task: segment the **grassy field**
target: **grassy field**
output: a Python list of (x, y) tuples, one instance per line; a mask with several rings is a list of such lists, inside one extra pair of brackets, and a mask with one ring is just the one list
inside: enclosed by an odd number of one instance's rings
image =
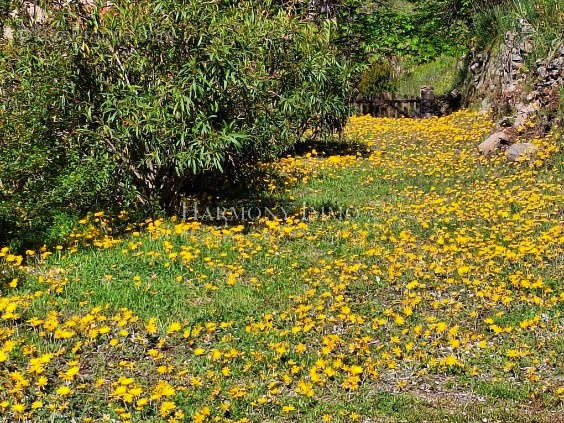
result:
[(397, 80), (396, 87), (398, 94), (408, 97), (416, 97), (420, 95), (421, 86), (432, 86), (436, 95), (441, 95), (446, 94), (456, 88), (458, 81), (459, 68), (458, 64), (460, 59), (453, 57), (443, 55), (435, 59), (434, 61), (413, 66), (405, 71)]
[[(356, 142), (330, 150), (312, 146), (306, 153), (263, 165), (262, 192), (235, 203), (219, 200), (197, 205), (202, 215), (209, 205), (211, 224), (190, 220), (158, 219), (132, 224), (119, 236), (113, 228), (127, 221), (127, 215), (109, 217), (100, 212), (84, 218), (68, 244), (49, 251), (28, 251), (23, 258), (2, 249), (4, 283), (0, 305), (0, 421), (21, 421), (226, 422), (494, 422), (558, 422), (564, 414), (563, 243), (562, 153), (558, 132), (534, 141), (543, 149), (534, 161), (508, 165), (502, 156), (491, 159), (480, 158), (476, 146), (493, 125), (486, 117), (464, 111), (444, 118), (423, 120), (352, 118), (345, 135)], [(228, 226), (217, 220), (216, 207), (234, 207)], [(242, 218), (241, 207), (257, 206), (251, 217), (267, 213), (266, 219)]]

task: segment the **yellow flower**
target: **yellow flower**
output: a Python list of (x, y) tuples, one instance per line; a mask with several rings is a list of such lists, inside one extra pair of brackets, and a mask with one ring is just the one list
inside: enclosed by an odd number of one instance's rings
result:
[(171, 412), (171, 411), (175, 409), (175, 403), (171, 401), (164, 401), (161, 405), (159, 411), (161, 416), (163, 417), (167, 417)]
[(72, 392), (72, 390), (67, 386), (62, 386), (56, 389), (56, 393), (61, 396), (67, 396), (71, 394)]
[(363, 369), (362, 367), (357, 365), (354, 365), (350, 367), (350, 373), (353, 375), (359, 375), (363, 373)]
[(74, 366), (70, 368), (62, 375), (63, 380), (72, 381), (79, 371), (79, 367), (78, 366)]
[(155, 318), (150, 318), (146, 325), (145, 324), (145, 329), (146, 329), (148, 333), (152, 335), (156, 333), (157, 329), (156, 325), (157, 319)]
[(26, 407), (25, 404), (21, 403), (15, 403), (11, 406), (11, 410), (14, 412), (19, 414), (24, 412)]
[(309, 382), (302, 380), (300, 380), (295, 390), (297, 392), (296, 393), (309, 397), (313, 397), (314, 395), (313, 384)]
[(181, 330), (182, 326), (179, 322), (174, 322), (170, 324), (167, 331), (168, 334), (172, 334)]
[(44, 376), (40, 376), (37, 381), (36, 384), (41, 388), (45, 387), (47, 385), (48, 381), (48, 379)]
[(164, 396), (167, 397), (173, 396), (175, 393), (175, 389), (166, 381), (162, 380), (157, 383), (153, 390), (153, 393), (151, 397), (154, 400), (158, 399)]
[(443, 361), (443, 362), (445, 365), (450, 367), (455, 366), (462, 366), (462, 363), (453, 355), (448, 355)]

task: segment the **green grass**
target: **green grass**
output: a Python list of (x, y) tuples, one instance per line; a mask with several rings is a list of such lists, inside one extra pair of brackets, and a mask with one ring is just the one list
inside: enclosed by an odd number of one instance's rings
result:
[(419, 96), (421, 86), (433, 86), (436, 95), (446, 94), (456, 87), (458, 73), (458, 64), (460, 60), (458, 58), (442, 55), (431, 62), (413, 66), (405, 71), (397, 81), (397, 92), (401, 95), (408, 97)]
[[(67, 276), (76, 282), (66, 285), (62, 301), (69, 312), (80, 310), (83, 300), (94, 306), (110, 305), (114, 309), (127, 307), (143, 318), (156, 317), (164, 324), (178, 319), (196, 322), (219, 318), (223, 320), (243, 320), (247, 317), (259, 315), (264, 309), (285, 307), (289, 295), (294, 293), (297, 276), (288, 256), (265, 255), (268, 245), (258, 242), (254, 245), (264, 249), (253, 256), (253, 260), (244, 264), (245, 278), (260, 277), (262, 284), (259, 289), (242, 285), (231, 287), (220, 285), (217, 291), (206, 289), (205, 282), (216, 282), (226, 276), (222, 273), (209, 268), (203, 258), (219, 259), (219, 254), (224, 254), (234, 264), (233, 243), (223, 243), (216, 248), (202, 248), (202, 257), (191, 265), (191, 272), (176, 264), (164, 267), (165, 259), (134, 258), (118, 249), (79, 252), (56, 261), (55, 265), (68, 269)], [(143, 252), (162, 251), (162, 246), (143, 236)], [(264, 278), (263, 272), (264, 268), (274, 268), (283, 270), (270, 277)], [(300, 257), (299, 270), (312, 263), (306, 257)], [(140, 276), (140, 286), (136, 286), (134, 276)], [(183, 277), (182, 282), (176, 281), (179, 276)], [(106, 275), (112, 275), (111, 281), (107, 279)]]
[(523, 401), (528, 398), (529, 392), (525, 387), (517, 387), (505, 381), (501, 381), (499, 382), (480, 382), (476, 383), (473, 390), (478, 394), (485, 395), (494, 399), (509, 399), (519, 401)]
[[(190, 388), (175, 393), (174, 402), (189, 418), (210, 402), (216, 416), (220, 402), (229, 399), (233, 421), (246, 416), (252, 421), (318, 423), (328, 414), (336, 422), (414, 422), (551, 421), (562, 406), (554, 392), (556, 366), (564, 350), (559, 325), (562, 305), (540, 305), (518, 299), (529, 291), (510, 291), (514, 302), (507, 305), (477, 296), (478, 289), (494, 296), (511, 273), (520, 270), (534, 278), (540, 275), (556, 293), (535, 292), (545, 301), (558, 292), (559, 259), (523, 257), (517, 264), (495, 257), (490, 265), (478, 252), (488, 246), (529, 240), (539, 246), (541, 233), (558, 224), (553, 218), (543, 218), (554, 209), (555, 182), (562, 178), (556, 155), (532, 176), (523, 168), (479, 159), (475, 150), (476, 139), (455, 143), (456, 131), (438, 136), (435, 131), (449, 120), (397, 121), (411, 130), (392, 127), (371, 149), (383, 152), (377, 158), (360, 156), (343, 164), (331, 165), (323, 154), (295, 164), (278, 189), (251, 200), (283, 205), (299, 213), (301, 206), (359, 209), (345, 220), (335, 216), (311, 221), (301, 230), (296, 224), (289, 235), (267, 230), (266, 223), (247, 223), (242, 232), (220, 233), (224, 228), (205, 225), (179, 235), (174, 232), (174, 222), (164, 221), (158, 236), (145, 231), (124, 235), (120, 244), (112, 248), (86, 248), (55, 253), (17, 288), (19, 295), (46, 288), (33, 277), (62, 269), (67, 282), (60, 293), (39, 297), (25, 313), (20, 331), (26, 342), (40, 345), (41, 350), (71, 349), (76, 342), (44, 337), (24, 325), (30, 317), (44, 318), (49, 311), (60, 312), (60, 321), (100, 305), (110, 315), (125, 307), (141, 318), (137, 326), (126, 326), (130, 334), (122, 337), (115, 331), (67, 359), (81, 361), (81, 377), (88, 389), (99, 376), (108, 379), (105, 390), (86, 395), (77, 385), (71, 408), (78, 414), (119, 416), (115, 400), (111, 411), (103, 398), (120, 375), (129, 375), (151, 392), (159, 378)], [(357, 356), (377, 360), (399, 345), (405, 353), (407, 341), (427, 355), (423, 360), (407, 354), (390, 372), (385, 360), (379, 366), (380, 377), (373, 380), (365, 375), (358, 390), (343, 389), (342, 379), (331, 380), (311, 398), (296, 394), (294, 383), (280, 383), (281, 394), (269, 394), (268, 385), (299, 364), (296, 378), (308, 380), (311, 368), (320, 360), (342, 359), (348, 366), (356, 363)], [(464, 361), (464, 368), (434, 368), (428, 365), (428, 357), (444, 357), (451, 352), (448, 340), (434, 333), (424, 337), (414, 336), (415, 325), (430, 328), (431, 319), (459, 329), (459, 338), (467, 343), (454, 352)], [(172, 321), (191, 328), (208, 323), (232, 322), (230, 329), (187, 339), (181, 333), (165, 335)], [(487, 207), (477, 207), (475, 197), (486, 190), (493, 196), (493, 210), (508, 213), (503, 219), (473, 215)], [(548, 181), (554, 185), (544, 187), (554, 198), (537, 210), (530, 198), (535, 189)], [(340, 335), (347, 343), (327, 356), (317, 353), (328, 335)], [(233, 386), (245, 385), (249, 395), (243, 399), (214, 398), (212, 391), (218, 386), (224, 395)], [(241, 358), (218, 363), (208, 357), (213, 348), (240, 351)], [(531, 354), (515, 360), (515, 370), (504, 372), (507, 349), (530, 350)], [(372, 318), (384, 318), (390, 309), (403, 314), (406, 323), (396, 325), (391, 317), (383, 327), (371, 327)], [(254, 334), (246, 327), (260, 321), (271, 313), (275, 329)], [(456, 272), (465, 263), (475, 267), (467, 282), (478, 281), (478, 288), (470, 288)], [(513, 327), (513, 332), (494, 335), (483, 319), (491, 318), (496, 325)], [(541, 326), (521, 332), (520, 322), (542, 314)], [(156, 318), (161, 332), (148, 336), (142, 329), (148, 318)], [(185, 247), (195, 254), (187, 264), (169, 256)], [(366, 321), (353, 323), (339, 316), (344, 305)], [(308, 319), (321, 321), (312, 332), (291, 333)], [(537, 382), (528, 381), (524, 369), (538, 365), (543, 379)], [(161, 422), (157, 414), (133, 414), (132, 421)], [(272, 344), (289, 343), (287, 354), (274, 359)], [(410, 316), (400, 311), (418, 295), (422, 298)], [(511, 228), (522, 231), (516, 241), (504, 228), (516, 219), (521, 223)], [(429, 269), (438, 262), (450, 267), (448, 275), (435, 273)], [(166, 357), (154, 363), (146, 352), (154, 347)], [(208, 384), (200, 388), (189, 387), (190, 377), (199, 376)], [(155, 374), (156, 366), (174, 365), (173, 374)], [(313, 307), (309, 315), (299, 318), (295, 310), (301, 305)], [(233, 287), (225, 283), (233, 269), (241, 272)], [(300, 355), (291, 348), (304, 341), (309, 351)], [(69, 366), (62, 364), (49, 372), (51, 378)], [(293, 404), (297, 411), (284, 414), (280, 407)], [(438, 247), (437, 236), (450, 236), (443, 247)], [(202, 346), (207, 353), (196, 358), (193, 348)], [(473, 345), (480, 339), (488, 339), (485, 350)], [(108, 342), (113, 337), (124, 345), (114, 349)], [(265, 396), (271, 401), (262, 406), (251, 405)], [(221, 378), (222, 366), (228, 366), (232, 375)], [(535, 217), (527, 230), (523, 215)], [(428, 287), (407, 288), (415, 280)], [(136, 362), (131, 372), (121, 362)], [(397, 277), (388, 276), (391, 267), (397, 267)], [(285, 185), (295, 170), (297, 181)], [(181, 369), (189, 373), (184, 377), (175, 378)], [(366, 338), (380, 341), (366, 347)], [(456, 240), (464, 236), (472, 237), (472, 241)], [(493, 265), (502, 267), (489, 275)], [(16, 358), (25, 364), (23, 352)]]

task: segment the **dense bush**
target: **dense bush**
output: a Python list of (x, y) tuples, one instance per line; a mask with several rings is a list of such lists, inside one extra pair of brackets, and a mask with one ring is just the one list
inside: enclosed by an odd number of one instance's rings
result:
[(466, 19), (470, 16), (468, 7), (463, 7), (468, 1), (424, 0), (423, 1), (405, 2), (405, 7), (398, 7), (396, 2), (388, 2), (363, 12), (364, 8), (359, 8), (357, 13), (352, 20), (351, 31), (358, 34), (360, 44), (369, 56), (390, 57), (405, 57), (417, 63), (422, 63), (430, 61), (437, 56), (442, 54), (451, 55), (459, 55), (466, 49), (469, 32), (469, 25)]
[(341, 129), (347, 116), (348, 70), (338, 59), (333, 43), (334, 23), (328, 20), (312, 24), (295, 18), (268, 3), (191, 0), (117, 0), (112, 8), (88, 10), (75, 4), (60, 8), (46, 6), (50, 19), (42, 25), (32, 27), (23, 13), (9, 24), (17, 29), (15, 39), (0, 46), (0, 243), (17, 237), (28, 242), (38, 241), (54, 220), (65, 222), (65, 215), (100, 208), (142, 206), (147, 209), (171, 207), (181, 190), (195, 175), (220, 170), (228, 163), (234, 166), (279, 154), (310, 131), (318, 136)]
[(383, 59), (377, 59), (368, 65), (367, 69), (362, 74), (358, 87), (359, 95), (364, 97), (365, 96), (379, 95), (385, 92), (391, 92), (395, 91), (393, 68), (389, 62)]

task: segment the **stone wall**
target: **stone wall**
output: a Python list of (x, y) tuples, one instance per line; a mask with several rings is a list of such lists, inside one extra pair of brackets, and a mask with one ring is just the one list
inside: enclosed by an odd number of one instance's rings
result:
[(534, 29), (525, 21), (521, 19), (518, 30), (508, 32), (504, 35), (502, 44), (490, 51), (474, 52), (470, 58), (470, 76), (465, 89), (465, 96), (468, 104), (479, 104), (482, 112), (492, 114), (499, 119), (498, 123), (501, 128), (511, 127), (518, 131), (534, 115), (541, 111), (548, 111), (558, 105), (558, 92), (562, 88), (564, 80), (564, 43), (555, 46), (549, 55), (544, 59), (539, 60), (531, 67), (526, 58), (534, 51)]
[(548, 132), (552, 126), (563, 124), (556, 120), (559, 107), (559, 93), (564, 84), (564, 42), (556, 44), (546, 58), (538, 60), (532, 64), (528, 57), (535, 49), (533, 28), (522, 20), (517, 31), (510, 31), (505, 34), (501, 45), (490, 51), (475, 53), (471, 56), (470, 71), (471, 75), (465, 90), (468, 104), (478, 104), (482, 112), (492, 114), (497, 120), (497, 127), (477, 148), (486, 157), (504, 151), (508, 161), (516, 161), (537, 155), (538, 147), (531, 143), (523, 141), (534, 136), (541, 136)]

